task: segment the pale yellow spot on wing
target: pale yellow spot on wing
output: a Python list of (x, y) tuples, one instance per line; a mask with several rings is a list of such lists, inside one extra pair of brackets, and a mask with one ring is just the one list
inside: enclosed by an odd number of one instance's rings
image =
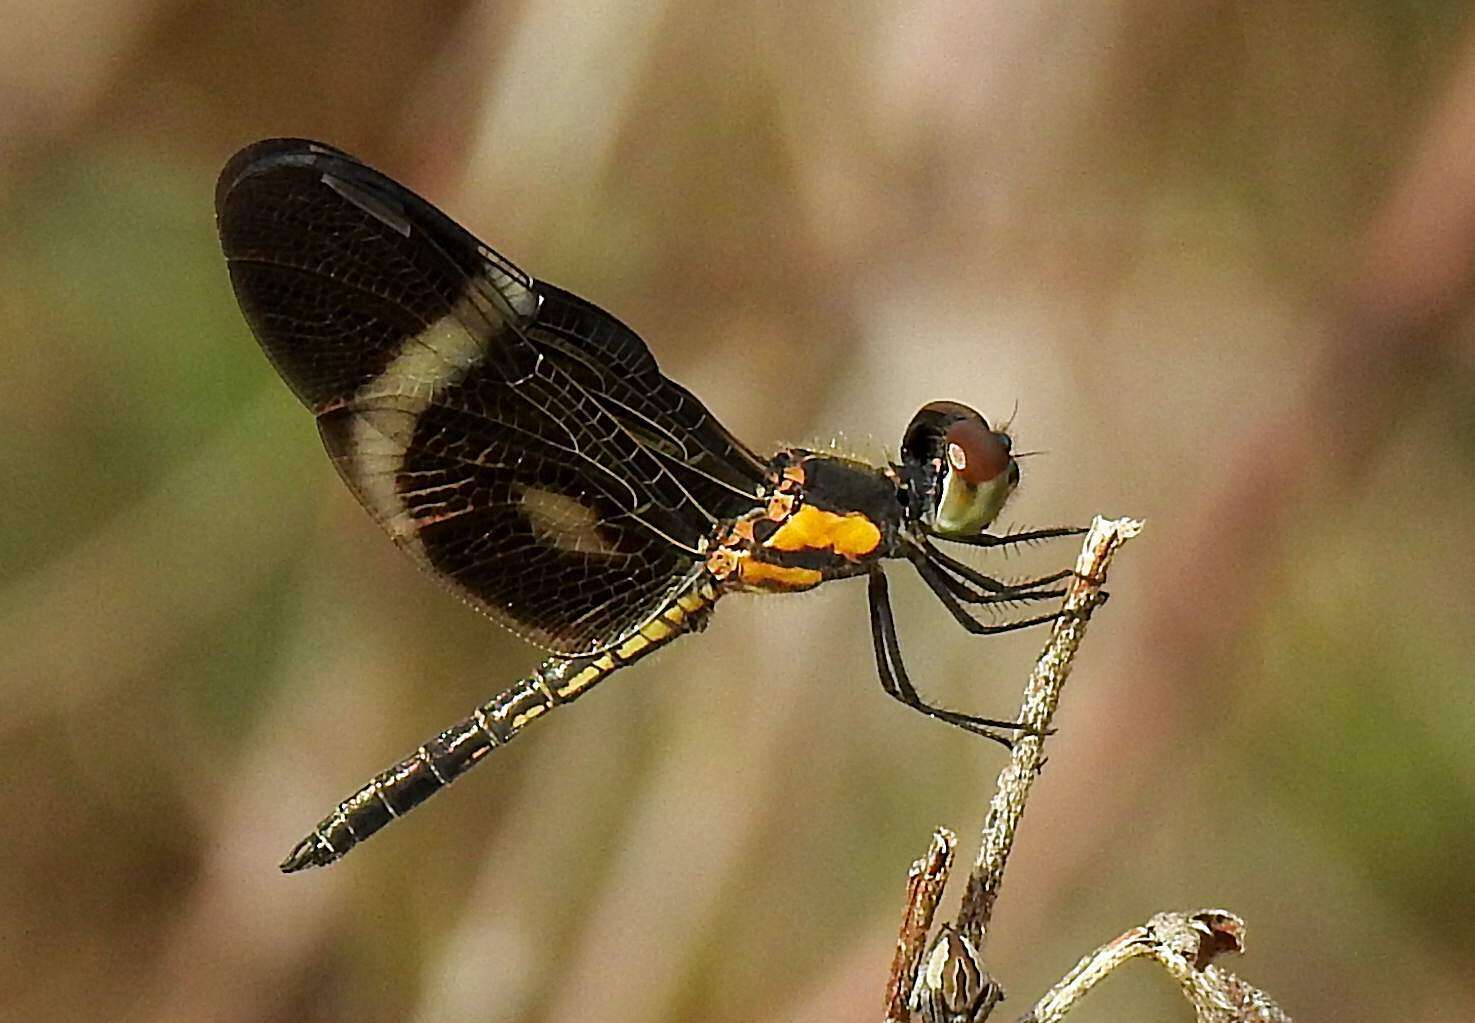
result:
[[(405, 341), (400, 352), (380, 374), (360, 387), (350, 401), (367, 402), (377, 398), (394, 398), (394, 407), (367, 407), (353, 411), (349, 441), (341, 460), (346, 476), (363, 502), (377, 514), (397, 540), (410, 548), (418, 548), (417, 527), (397, 489), (397, 478), (419, 416), (429, 407), (438, 391), (458, 385), (483, 357), (487, 338), (474, 334), (463, 322), (477, 323), (487, 320), (472, 297), (464, 295), (451, 311)], [(499, 317), (493, 319), (488, 329), (505, 329)]]
[(534, 487), (526, 487), (520, 492), (522, 508), (535, 535), (542, 541), (564, 550), (586, 554), (612, 555), (619, 552), (598, 532), (599, 514), (596, 509), (570, 496)]

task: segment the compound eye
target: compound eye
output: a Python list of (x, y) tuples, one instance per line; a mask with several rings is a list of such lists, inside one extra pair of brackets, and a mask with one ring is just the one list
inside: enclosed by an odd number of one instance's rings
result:
[(945, 435), (948, 468), (968, 484), (979, 485), (994, 479), (1007, 470), (1012, 460), (1007, 436), (995, 433), (980, 421), (964, 419), (949, 425)]

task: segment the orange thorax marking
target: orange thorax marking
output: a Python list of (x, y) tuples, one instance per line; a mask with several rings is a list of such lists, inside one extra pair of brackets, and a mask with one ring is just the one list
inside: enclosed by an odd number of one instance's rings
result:
[(809, 590), (823, 581), (823, 574), (819, 570), (775, 565), (758, 561), (749, 557), (743, 559), (738, 570), (738, 576), (744, 585), (760, 590), (781, 591)]
[(875, 551), (880, 542), (881, 534), (875, 524), (857, 511), (842, 515), (806, 505), (793, 515), (769, 537), (765, 545), (780, 551), (797, 551), (809, 549), (828, 550), (852, 559), (859, 559)]

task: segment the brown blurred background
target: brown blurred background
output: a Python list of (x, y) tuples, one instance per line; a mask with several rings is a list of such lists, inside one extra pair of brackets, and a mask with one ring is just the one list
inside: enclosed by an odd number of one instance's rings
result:
[[(924, 401), (949, 397), (1016, 420), (1021, 445), (1041, 449), (1009, 514), (1014, 525), (1084, 522), (1095, 512), (1146, 517), (1080, 659), (1013, 862), (988, 951), (1013, 1018), (1089, 949), (1159, 910), (1223, 904), (1249, 919), (1250, 957), (1232, 965), (1302, 1019), (1470, 1019), (1475, 1003), (1468, 923), (1475, 908), (1475, 555), (1475, 290), (1475, 24), (1457, 2), (752, 3), (54, 4), (20, 1), (0, 16), (0, 463), (7, 486), (0, 523), (0, 1019), (157, 1021), (877, 1020), (908, 865), (937, 823), (958, 828), (969, 857), (1002, 751), (895, 705), (876, 684), (859, 582), (800, 597), (726, 600), (708, 631), (621, 675), (333, 869), (283, 878), (275, 863), (334, 801), (537, 662), (538, 655), (447, 597), (394, 551), (337, 481), (307, 417), (259, 354), (233, 302), (211, 222), (214, 176), (235, 148), (265, 135), (322, 137), (407, 181), (522, 265), (611, 309), (646, 336), (664, 367), (754, 447), (830, 442), (876, 457)], [(942, 703), (1009, 715), (1042, 634), (968, 638), (905, 570), (892, 573), (911, 672)], [(1141, 965), (1115, 976), (1074, 1019), (1188, 1019), (1167, 978)], [(1055, 569), (1072, 557), (1071, 543), (1032, 550), (1002, 570)]]

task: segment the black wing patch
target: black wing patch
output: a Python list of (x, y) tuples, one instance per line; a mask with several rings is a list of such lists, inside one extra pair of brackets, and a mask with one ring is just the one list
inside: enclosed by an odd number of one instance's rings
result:
[(300, 399), (317, 415), (321, 436), (343, 479), (400, 546), (479, 609), (533, 641), (566, 655), (599, 650), (647, 619), (692, 571), (714, 523), (753, 506), (764, 468), (689, 392), (665, 378), (640, 338), (612, 316), (566, 292), (534, 280), (413, 193), (334, 148), (299, 140), (271, 140), (245, 149), (226, 166), (216, 193), (217, 222), (237, 297), (264, 351)]

